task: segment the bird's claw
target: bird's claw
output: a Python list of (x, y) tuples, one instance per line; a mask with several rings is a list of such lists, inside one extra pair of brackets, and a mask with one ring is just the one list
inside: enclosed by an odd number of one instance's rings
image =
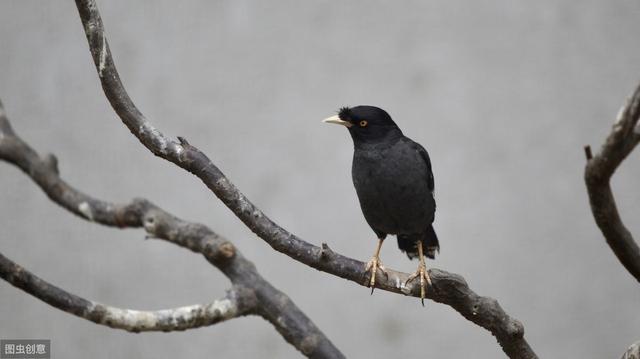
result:
[(372, 288), (371, 295), (375, 287), (376, 275), (378, 268), (388, 279), (388, 274), (385, 267), (382, 263), (379, 258), (374, 256), (365, 266), (365, 272), (370, 272), (370, 277), (367, 286)]
[(424, 306), (424, 300), (426, 292), (426, 283), (430, 286), (432, 285), (431, 279), (425, 265), (421, 263), (418, 267), (417, 271), (408, 277), (404, 284), (405, 288), (409, 282), (416, 278), (420, 277), (421, 300), (422, 306)]

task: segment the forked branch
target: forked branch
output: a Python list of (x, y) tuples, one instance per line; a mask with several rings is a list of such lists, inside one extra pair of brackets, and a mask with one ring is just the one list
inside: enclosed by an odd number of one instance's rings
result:
[(131, 331), (170, 330), (184, 330), (213, 324), (238, 316), (251, 314), (261, 316), (272, 324), (285, 340), (310, 358), (340, 358), (345, 357), (299, 308), (283, 293), (275, 288), (258, 273), (253, 263), (246, 259), (231, 242), (215, 233), (204, 225), (181, 220), (144, 199), (137, 199), (128, 204), (116, 204), (102, 201), (76, 190), (60, 178), (56, 158), (52, 155), (41, 157), (13, 131), (0, 102), (0, 159), (16, 165), (26, 174), (57, 204), (86, 220), (110, 226), (139, 228), (143, 227), (151, 238), (163, 239), (201, 254), (228, 277), (233, 284), (226, 297), (207, 305), (192, 306), (152, 312), (145, 312), (115, 308), (88, 301), (45, 282), (8, 259), (0, 255), (0, 277), (53, 306), (97, 323)]
[[(112, 58), (97, 5), (94, 0), (75, 0), (77, 5), (94, 63), (106, 97), (122, 121), (144, 146), (154, 154), (173, 163), (197, 176), (245, 225), (276, 250), (300, 262), (317, 269), (363, 285), (368, 282), (367, 274), (363, 271), (364, 263), (341, 255), (332, 251), (325, 245), (317, 247), (287, 231), (269, 218), (243, 195), (206, 155), (183, 139), (175, 141), (161, 133), (142, 115), (128, 95), (121, 82)], [(434, 269), (429, 272), (434, 285), (428, 290), (427, 298), (449, 305), (469, 320), (490, 331), (497, 339), (505, 353), (512, 358), (537, 358), (524, 338), (524, 328), (520, 322), (506, 314), (495, 299), (479, 296), (471, 290), (461, 276)], [(420, 297), (419, 285), (402, 286), (409, 274), (389, 270), (388, 278), (379, 281), (377, 287), (391, 292)]]
[(595, 221), (603, 234), (609, 246), (625, 268), (636, 280), (640, 282), (640, 250), (632, 235), (622, 222), (611, 187), (610, 181), (615, 171), (622, 162), (633, 150), (640, 140), (640, 84), (632, 95), (620, 110), (611, 132), (598, 152), (594, 156), (589, 145), (585, 147), (585, 153), (587, 160), (584, 176), (590, 201), (591, 208)]

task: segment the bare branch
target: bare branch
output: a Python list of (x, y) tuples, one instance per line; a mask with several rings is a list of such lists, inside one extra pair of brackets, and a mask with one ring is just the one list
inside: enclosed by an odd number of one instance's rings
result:
[(640, 341), (638, 341), (630, 346), (620, 359), (640, 359)]
[(98, 324), (132, 332), (155, 331), (178, 331), (211, 325), (240, 316), (255, 313), (257, 301), (252, 291), (240, 288), (231, 288), (225, 297), (205, 305), (195, 305), (155, 311), (142, 311), (117, 308), (87, 300), (48, 283), (12, 261), (0, 253), (0, 276), (13, 285), (55, 307)]
[[(144, 146), (157, 156), (172, 162), (200, 178), (208, 188), (254, 232), (276, 250), (300, 262), (322, 271), (353, 281), (361, 285), (368, 282), (367, 273), (363, 271), (364, 263), (333, 252), (324, 244), (322, 249), (305, 241), (284, 229), (270, 219), (247, 199), (202, 152), (181, 138), (176, 142), (163, 135), (142, 115), (128, 95), (121, 82), (113, 61), (105, 35), (102, 21), (94, 0), (75, 0), (77, 5), (91, 52), (105, 95), (122, 121)], [(524, 329), (521, 323), (507, 315), (495, 299), (479, 296), (472, 291), (461, 276), (434, 269), (429, 272), (434, 285), (428, 292), (427, 297), (435, 301), (449, 305), (459, 312), (466, 318), (488, 330), (497, 338), (505, 353), (512, 358), (533, 358), (537, 357), (524, 338)], [(406, 288), (402, 286), (409, 274), (390, 271), (388, 278), (379, 282), (377, 286), (384, 290), (419, 297), (420, 293), (419, 286), (414, 284)]]
[(612, 191), (610, 184), (610, 180), (616, 169), (633, 150), (640, 140), (640, 121), (640, 85), (638, 85), (633, 94), (627, 102), (620, 110), (611, 132), (599, 152), (592, 156), (590, 147), (586, 146), (587, 163), (585, 169), (585, 180), (589, 196), (592, 213), (598, 226), (602, 232), (608, 244), (623, 265), (636, 280), (640, 282), (640, 249), (634, 240), (632, 235), (621, 220)]
[[(231, 242), (220, 236), (204, 225), (185, 221), (176, 217), (144, 199), (136, 199), (128, 204), (115, 204), (99, 200), (76, 190), (60, 178), (56, 160), (52, 154), (42, 158), (13, 131), (0, 102), (0, 158), (17, 166), (38, 184), (43, 191), (56, 203), (84, 219), (109, 226), (126, 227), (142, 227), (154, 238), (163, 239), (201, 254), (212, 264), (221, 270), (232, 282), (236, 291), (241, 290), (250, 291), (257, 302), (255, 309), (246, 313), (259, 315), (271, 323), (284, 338), (288, 342), (309, 358), (340, 358), (345, 357), (301, 310), (290, 300), (288, 296), (275, 288), (258, 273), (253, 263), (246, 259)], [(110, 314), (133, 313), (114, 310)]]
[[(77, 215), (85, 219), (111, 226), (124, 227), (139, 227), (143, 224), (136, 213), (137, 207), (132, 205), (128, 206), (122, 206), (93, 199), (89, 196), (72, 188), (60, 178), (56, 158), (53, 154), (49, 154), (42, 158), (20, 138), (16, 136), (7, 118), (4, 114), (0, 119), (0, 158), (17, 166), (40, 186), (51, 200)], [(5, 112), (0, 103), (0, 114)]]

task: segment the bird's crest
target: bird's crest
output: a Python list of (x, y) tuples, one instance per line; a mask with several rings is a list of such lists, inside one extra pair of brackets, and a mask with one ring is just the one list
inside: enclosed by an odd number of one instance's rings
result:
[(344, 121), (349, 117), (350, 113), (350, 108), (346, 106), (340, 108), (338, 114), (339, 118)]

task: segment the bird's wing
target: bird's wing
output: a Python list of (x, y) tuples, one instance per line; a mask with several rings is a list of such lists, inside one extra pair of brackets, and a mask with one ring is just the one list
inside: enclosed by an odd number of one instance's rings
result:
[(427, 175), (428, 187), (433, 194), (434, 190), (434, 178), (431, 164), (429, 155), (425, 148), (421, 145), (415, 141), (411, 141), (414, 148), (419, 154), (425, 162), (427, 169)]

